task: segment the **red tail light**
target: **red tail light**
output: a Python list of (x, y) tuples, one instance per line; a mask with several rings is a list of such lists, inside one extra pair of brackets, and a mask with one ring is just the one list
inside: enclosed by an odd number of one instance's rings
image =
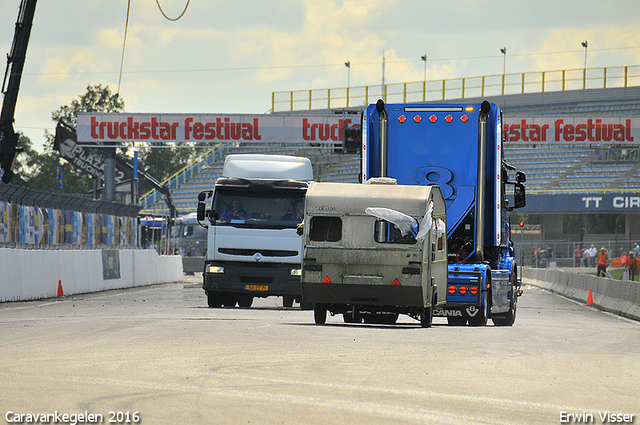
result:
[(466, 295), (468, 290), (466, 286), (460, 286), (458, 290), (461, 295)]
[(448, 290), (447, 292), (452, 295), (456, 293), (456, 287), (454, 285), (450, 285), (448, 286)]
[(473, 295), (477, 295), (478, 291), (478, 287), (476, 286), (472, 286), (469, 290), (469, 292)]

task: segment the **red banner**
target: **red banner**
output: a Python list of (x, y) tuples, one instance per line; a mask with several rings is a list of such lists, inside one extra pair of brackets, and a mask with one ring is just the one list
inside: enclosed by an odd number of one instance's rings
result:
[(78, 113), (77, 141), (81, 143), (94, 142), (112, 142), (135, 141), (158, 142), (262, 142), (337, 143), (342, 142), (344, 128), (360, 127), (359, 118), (343, 116), (293, 116), (259, 115), (172, 114)]
[(527, 143), (580, 143), (584, 144), (621, 143), (636, 144), (640, 143), (640, 117), (572, 117), (509, 117), (505, 119), (504, 130), (507, 142), (512, 143), (522, 142)]

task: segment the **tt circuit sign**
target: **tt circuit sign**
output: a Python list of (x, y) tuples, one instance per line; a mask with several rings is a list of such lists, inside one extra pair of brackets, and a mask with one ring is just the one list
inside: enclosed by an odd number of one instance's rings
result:
[(521, 211), (528, 212), (583, 212), (587, 213), (608, 212), (640, 212), (640, 194), (631, 193), (627, 194), (622, 193), (580, 194), (559, 193), (553, 194), (533, 194), (531, 193), (527, 195), (527, 206)]
[(504, 130), (507, 142), (514, 143), (520, 142), (533, 143), (580, 143), (589, 144), (612, 143), (629, 143), (636, 144), (640, 143), (640, 117), (564, 117), (510, 117), (505, 118)]
[(79, 113), (78, 117), (77, 138), (79, 143), (139, 141), (152, 143), (165, 142), (275, 142), (342, 143), (344, 128), (360, 127), (358, 120), (341, 116), (312, 116), (244, 115), (186, 114), (94, 113)]

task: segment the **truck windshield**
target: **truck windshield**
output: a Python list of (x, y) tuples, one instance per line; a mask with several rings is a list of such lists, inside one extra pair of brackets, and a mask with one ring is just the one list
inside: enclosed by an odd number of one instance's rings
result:
[(304, 191), (273, 190), (268, 192), (246, 191), (222, 188), (216, 190), (213, 201), (213, 209), (218, 215), (217, 225), (232, 225), (238, 227), (269, 228), (296, 228), (304, 219)]

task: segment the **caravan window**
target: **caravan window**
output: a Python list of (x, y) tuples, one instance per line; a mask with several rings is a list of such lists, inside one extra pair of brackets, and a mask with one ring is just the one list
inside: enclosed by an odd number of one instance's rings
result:
[(340, 217), (322, 216), (313, 216), (310, 221), (310, 229), (309, 236), (311, 241), (337, 242), (341, 240), (342, 226), (342, 221)]
[(385, 220), (379, 219), (375, 221), (374, 232), (374, 240), (379, 243), (411, 244), (415, 244), (416, 240), (414, 236), (410, 234), (403, 236), (400, 230), (396, 225)]

